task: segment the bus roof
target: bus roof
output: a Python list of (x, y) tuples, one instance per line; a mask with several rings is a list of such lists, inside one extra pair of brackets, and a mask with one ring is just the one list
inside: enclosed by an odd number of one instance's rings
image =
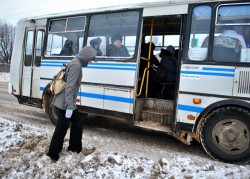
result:
[[(196, 3), (215, 2), (230, 1), (234, 1), (232, 0), (220, 0), (222, 1), (214, 0), (157, 0), (153, 2), (137, 2), (125, 5), (119, 6), (115, 5), (99, 7), (98, 8), (84, 9), (84, 8), (80, 10), (79, 9), (62, 12), (58, 13), (48, 14), (30, 17), (23, 18), (19, 20), (19, 22), (24, 21), (26, 21), (32, 19), (37, 20), (47, 18), (54, 18), (58, 17), (71, 15), (86, 14), (96, 12), (103, 12), (121, 10), (137, 9), (141, 8), (148, 9), (163, 7), (170, 7), (174, 5), (179, 5), (180, 7), (181, 8), (184, 4), (187, 9), (188, 4)], [(182, 14), (183, 12), (182, 13), (183, 10), (176, 8), (174, 9), (180, 13), (178, 14)], [(149, 16), (147, 13), (145, 16)], [(160, 14), (155, 14), (158, 15), (162, 15)]]

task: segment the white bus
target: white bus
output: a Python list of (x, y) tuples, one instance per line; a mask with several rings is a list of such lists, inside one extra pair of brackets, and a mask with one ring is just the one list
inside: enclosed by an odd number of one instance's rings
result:
[[(73, 44), (73, 51), (76, 55), (83, 46), (90, 45), (90, 41), (95, 38), (102, 38), (100, 49), (103, 54), (96, 57), (97, 61), (82, 69), (83, 73), (82, 83), (76, 100), (79, 110), (84, 114), (95, 114), (101, 116), (109, 117), (129, 123), (131, 126), (168, 133), (186, 144), (190, 144), (193, 139), (200, 142), (207, 153), (216, 160), (233, 163), (245, 163), (250, 161), (250, 47), (250, 1), (230, 1), (166, 0), (165, 2), (136, 4), (111, 10), (105, 9), (92, 10), (22, 20), (18, 22), (11, 63), (9, 92), (18, 98), (19, 103), (43, 108), (55, 125), (57, 118), (57, 110), (51, 103), (52, 94), (49, 89), (50, 83), (55, 74), (75, 56), (59, 55), (66, 40), (71, 40)], [(155, 61), (154, 54), (158, 54), (162, 48), (166, 49), (167, 45), (173, 45), (176, 50), (176, 82), (170, 83), (162, 80), (161, 76), (166, 76), (165, 72), (161, 73), (161, 63)], [(112, 35), (117, 33), (122, 34), (122, 42), (129, 52), (129, 57), (118, 56), (114, 57), (108, 56), (107, 51)], [(162, 60), (158, 55), (157, 60)]]

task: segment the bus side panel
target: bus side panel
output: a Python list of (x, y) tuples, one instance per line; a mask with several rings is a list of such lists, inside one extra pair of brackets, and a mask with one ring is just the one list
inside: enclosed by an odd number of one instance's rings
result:
[(180, 75), (180, 86), (179, 91), (184, 92), (192, 92), (197, 93), (212, 94), (228, 96), (232, 97), (232, 91), (234, 83), (235, 69), (235, 67), (227, 67), (203, 65), (197, 65), (183, 64), (181, 68)]
[[(209, 95), (216, 95), (216, 96), (220, 95), (224, 97), (226, 96), (231, 97), (233, 92), (232, 90), (234, 85), (235, 67), (227, 67), (205, 65), (201, 65), (183, 64), (181, 68), (180, 75), (180, 84), (178, 100), (177, 105), (177, 122), (182, 122), (191, 124), (195, 124), (195, 120), (190, 120), (188, 119), (188, 115), (195, 116), (196, 119), (203, 110), (208, 106), (213, 103), (224, 99), (225, 98), (209, 97)], [(195, 98), (201, 99), (201, 104), (194, 104), (193, 99)], [(206, 94), (206, 97), (205, 97), (201, 94)], [(197, 95), (190, 95), (193, 94), (197, 93)]]
[[(221, 101), (229, 99), (227, 98), (223, 98), (198, 95), (184, 94), (179, 94), (179, 96), (177, 108), (177, 122), (179, 122), (191, 124), (195, 124), (196, 121), (200, 114), (201, 113), (209, 106), (215, 103)], [(193, 98), (197, 98), (201, 99), (201, 103), (199, 104), (194, 104), (193, 102)], [(195, 120), (192, 120), (188, 119), (188, 115), (191, 115), (195, 117)]]
[[(119, 112), (133, 114), (134, 94), (134, 83), (136, 72), (136, 66), (135, 62), (133, 63), (107, 62), (94, 62), (83, 68), (83, 74), (82, 83), (80, 90), (78, 94), (78, 98), (80, 98), (80, 102), (78, 105), (100, 109)], [(49, 60), (43, 59), (41, 66), (41, 74), (42, 82), (40, 88), (40, 93), (41, 97), (46, 86), (52, 79), (55, 74), (63, 67), (63, 64), (67, 64), (69, 61), (65, 60)]]
[(129, 113), (131, 114), (133, 113), (133, 109), (132, 107), (134, 102), (133, 97), (133, 90), (127, 89), (121, 89), (109, 88), (105, 88), (104, 95), (104, 110), (116, 111), (125, 113)]
[(83, 74), (83, 82), (89, 83), (104, 84), (102, 85), (108, 84), (106, 85), (124, 86), (133, 87), (135, 82), (134, 83), (135, 78), (136, 68), (136, 63), (116, 62), (102, 62), (98, 61), (100, 62), (93, 62), (86, 67), (84, 67)]

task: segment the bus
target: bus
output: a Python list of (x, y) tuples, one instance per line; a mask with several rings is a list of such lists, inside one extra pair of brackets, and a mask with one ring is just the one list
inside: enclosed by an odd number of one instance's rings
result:
[[(92, 9), (43, 17), (20, 19), (17, 25), (11, 64), (10, 74), (9, 93), (13, 94), (21, 104), (43, 108), (55, 125), (57, 120), (57, 110), (52, 103), (53, 96), (49, 87), (54, 75), (77, 54), (82, 47), (91, 45), (90, 41), (97, 38), (101, 41), (100, 48), (102, 54), (96, 57), (97, 61), (82, 68), (83, 77), (76, 101), (79, 110), (83, 115), (92, 114), (124, 121), (133, 127), (161, 132), (171, 135), (189, 146), (193, 140), (198, 141), (212, 159), (232, 163), (246, 163), (250, 161), (250, 44), (250, 1), (180, 0), (167, 0), (162, 2), (140, 3), (110, 9), (106, 8)], [(175, 49), (174, 60), (175, 58), (175, 80), (171, 82), (165, 81), (166, 71), (162, 70), (163, 54), (169, 46)], [(119, 33), (123, 45), (127, 48), (129, 55), (125, 56), (110, 56), (107, 49), (112, 42), (113, 35)], [(60, 53), (67, 40), (72, 41), (73, 45), (72, 49), (74, 54), (68, 55)]]

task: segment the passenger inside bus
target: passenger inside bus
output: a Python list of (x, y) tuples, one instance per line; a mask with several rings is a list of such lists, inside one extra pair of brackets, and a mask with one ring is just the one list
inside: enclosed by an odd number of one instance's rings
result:
[[(158, 88), (159, 84), (158, 81), (156, 79), (156, 74), (159, 66), (159, 62), (155, 56), (154, 57), (155, 44), (153, 43), (152, 42), (150, 54), (150, 59), (149, 78), (149, 86), (151, 86), (148, 90), (148, 96), (150, 97), (154, 97), (156, 93), (157, 94), (159, 87)], [(147, 43), (143, 42), (141, 46), (141, 57), (148, 59), (149, 57), (150, 43)], [(148, 65), (148, 61), (141, 59), (140, 58), (140, 62), (139, 77), (140, 77), (139, 86), (140, 86), (144, 71), (147, 67)], [(144, 85), (142, 90), (144, 95), (145, 88), (145, 85)]]
[(223, 37), (227, 37), (234, 38), (239, 40), (241, 44), (241, 48), (247, 48), (245, 41), (242, 35), (237, 33), (236, 31), (229, 26), (228, 25), (221, 35)]
[(73, 56), (74, 54), (72, 47), (73, 49), (73, 41), (69, 40), (66, 40), (64, 46), (61, 51), (60, 54), (60, 55), (67, 56)]
[(245, 41), (242, 35), (238, 33), (237, 32), (232, 26), (225, 26), (221, 35), (217, 36), (214, 37), (213, 55), (213, 59), (216, 61), (223, 62), (239, 62), (240, 60), (240, 56), (242, 49), (248, 48), (247, 47)]
[(161, 49), (161, 52), (159, 56), (161, 57), (160, 67), (160, 71), (157, 73), (162, 73), (161, 78), (162, 78), (161, 85), (162, 85), (161, 94), (162, 96), (166, 96), (167, 98), (172, 99), (174, 98), (174, 94), (177, 71), (177, 59), (175, 56), (175, 48), (171, 45), (170, 45), (166, 48), (168, 49)]
[(116, 57), (129, 57), (130, 55), (127, 48), (123, 45), (122, 44), (122, 35), (118, 33), (114, 34), (111, 38), (111, 43), (113, 43), (109, 45), (107, 49), (107, 56)]
[(96, 56), (102, 56), (102, 51), (100, 49), (100, 45), (102, 41), (102, 39), (98, 37), (99, 38), (95, 38), (90, 41), (90, 46), (94, 48), (96, 50), (97, 54)]

